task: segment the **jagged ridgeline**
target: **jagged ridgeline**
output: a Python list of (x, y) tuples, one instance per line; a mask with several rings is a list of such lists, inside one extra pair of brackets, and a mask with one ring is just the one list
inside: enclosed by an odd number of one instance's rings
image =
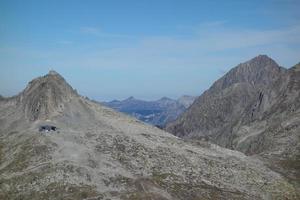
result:
[(0, 103), (0, 199), (147, 199), (159, 199), (164, 200), (183, 199), (297, 199), (295, 187), (281, 175), (269, 169), (259, 160), (246, 156), (242, 153), (226, 149), (203, 141), (195, 142), (185, 141), (152, 126), (143, 123), (133, 118), (93, 102), (77, 94), (60, 75), (55, 72), (51, 72), (45, 76), (32, 80), (24, 91), (18, 95), (10, 98), (1, 98)]
[(272, 169), (277, 171), (290, 179), (299, 189), (300, 177), (300, 97), (300, 77), (299, 64), (288, 69), (281, 67), (273, 60), (267, 56), (261, 55), (237, 66), (231, 70), (216, 82), (196, 100), (192, 106), (182, 115), (175, 122), (168, 124), (166, 130), (180, 137), (194, 139), (204, 139), (225, 147), (243, 152), (248, 155), (258, 156), (266, 162)]

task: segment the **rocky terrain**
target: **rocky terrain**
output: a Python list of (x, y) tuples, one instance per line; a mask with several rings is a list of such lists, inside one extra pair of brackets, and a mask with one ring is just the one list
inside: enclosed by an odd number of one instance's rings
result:
[(300, 64), (288, 69), (281, 67), (273, 60), (265, 55), (261, 55), (239, 65), (231, 70), (225, 75), (217, 81), (195, 101), (193, 105), (173, 123), (168, 124), (166, 130), (180, 137), (208, 140), (221, 146), (243, 152), (248, 155), (252, 155), (264, 160), (272, 169), (281, 173), (290, 179), (299, 189), (300, 177), (300, 144), (299, 140), (300, 134)]
[[(0, 199), (93, 199), (147, 199), (152, 200), (183, 199), (298, 199), (296, 191), (292, 184), (279, 173), (272, 171), (260, 160), (204, 141), (186, 141), (147, 124), (86, 99), (75, 92), (60, 75), (53, 71), (48, 74), (31, 81), (23, 92), (13, 97), (0, 99)], [(291, 129), (298, 123), (290, 121), (283, 127)], [(55, 127), (55, 131), (41, 131), (40, 127)], [(296, 85), (289, 85), (290, 90), (294, 91)], [(288, 100), (283, 96), (282, 102)], [(282, 107), (283, 111), (291, 112)]]
[(133, 98), (135, 97), (130, 97), (122, 101), (116, 100), (109, 102), (103, 102), (102, 104), (106, 106), (110, 107), (116, 110), (130, 115), (144, 122), (160, 127), (164, 127), (168, 123), (175, 120), (182, 113), (192, 104), (196, 97), (185, 95), (176, 100), (165, 97), (155, 101), (146, 101)]

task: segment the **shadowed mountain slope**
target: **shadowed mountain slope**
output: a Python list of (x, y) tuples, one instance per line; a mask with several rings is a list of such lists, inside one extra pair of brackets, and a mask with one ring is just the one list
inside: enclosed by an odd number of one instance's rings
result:
[(193, 105), (173, 123), (168, 124), (166, 130), (178, 136), (188, 138), (204, 138), (222, 146), (240, 151), (250, 155), (259, 155), (264, 158), (271, 167), (284, 174), (291, 179), (299, 183), (300, 179), (300, 149), (299, 142), (300, 130), (299, 126), (300, 122), (300, 79), (299, 64), (288, 70), (279, 66), (269, 57), (263, 55), (254, 58), (247, 62), (238, 65), (217, 81), (195, 101)]

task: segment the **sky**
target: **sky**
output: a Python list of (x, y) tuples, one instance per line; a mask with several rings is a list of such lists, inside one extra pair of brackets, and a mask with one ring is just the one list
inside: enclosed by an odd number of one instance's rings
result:
[(59, 73), (81, 94), (95, 100), (104, 101), (116, 99), (124, 99), (130, 96), (141, 99), (150, 100), (158, 99), (164, 96), (175, 98), (185, 94), (190, 95), (199, 95), (208, 88), (216, 80), (222, 76), (231, 68), (260, 54), (265, 54), (269, 56), (282, 66), (288, 68), (300, 62), (300, 0), (253, 0), (249, 1), (239, 0), (211, 0), (207, 1), (199, 0), (87, 0), (74, 0), (70, 1), (60, 0), (25, 0), (0, 0), (0, 94), (4, 96), (16, 95), (24, 89), (29, 81), (36, 77), (47, 74), (52, 69)]

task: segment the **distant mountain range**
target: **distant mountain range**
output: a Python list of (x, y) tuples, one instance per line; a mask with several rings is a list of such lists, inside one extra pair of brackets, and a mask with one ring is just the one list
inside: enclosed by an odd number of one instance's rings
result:
[(281, 67), (273, 60), (265, 55), (260, 55), (231, 69), (228, 73), (214, 83), (211, 87), (195, 100), (185, 113), (180, 116), (177, 120), (168, 124), (166, 130), (179, 137), (197, 139), (208, 140), (221, 146), (243, 152), (248, 155), (255, 155), (266, 161), (271, 168), (287, 176), (292, 181), (300, 183), (300, 83), (300, 63), (289, 69)]
[(122, 101), (116, 100), (109, 102), (103, 102), (101, 103), (116, 110), (130, 115), (135, 117), (140, 120), (153, 125), (160, 127), (164, 127), (166, 123), (173, 121), (182, 113), (192, 104), (196, 97), (185, 95), (176, 100), (165, 97), (155, 101), (146, 101), (133, 98), (135, 97), (130, 97)]

